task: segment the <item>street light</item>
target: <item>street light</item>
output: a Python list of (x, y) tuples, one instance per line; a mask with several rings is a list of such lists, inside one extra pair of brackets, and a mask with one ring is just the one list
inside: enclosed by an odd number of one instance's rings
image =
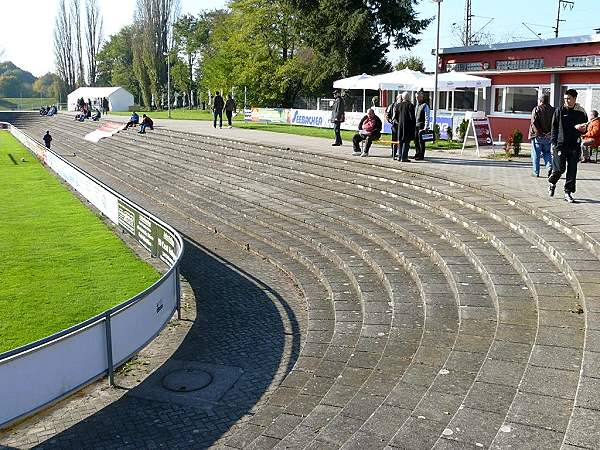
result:
[(167, 83), (167, 90), (168, 114), (168, 118), (171, 119), (171, 111), (170, 90), (170, 62), (169, 53), (168, 51), (162, 54), (167, 57), (167, 76), (168, 74)]
[(435, 127), (437, 119), (438, 97), (438, 73), (439, 51), (440, 23), (441, 4), (443, 0), (432, 0), (435, 4), (436, 2), (438, 7), (437, 18), (437, 27), (436, 42), (435, 65), (434, 90), (433, 105), (433, 121), (432, 130)]

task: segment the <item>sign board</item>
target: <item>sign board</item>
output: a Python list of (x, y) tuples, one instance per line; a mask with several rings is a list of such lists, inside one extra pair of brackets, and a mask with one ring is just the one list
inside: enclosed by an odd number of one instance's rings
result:
[(118, 225), (130, 234), (148, 251), (154, 256), (158, 257), (164, 262), (170, 266), (175, 262), (178, 249), (174, 239), (167, 231), (153, 220), (138, 211), (119, 199), (118, 206)]
[(475, 140), (477, 156), (480, 156), (480, 147), (490, 147), (494, 152), (494, 147), (491, 128), (489, 118), (485, 116), (479, 116), (473, 115), (470, 119), (464, 139), (461, 154), (464, 152), (467, 141), (470, 137)]
[(255, 122), (272, 123), (288, 123), (287, 114), (289, 110), (278, 108), (252, 108), (249, 115), (245, 113), (245, 121)]

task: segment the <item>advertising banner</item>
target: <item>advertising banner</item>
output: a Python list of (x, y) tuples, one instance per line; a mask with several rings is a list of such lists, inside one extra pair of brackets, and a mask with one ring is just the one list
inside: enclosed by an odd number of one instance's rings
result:
[(287, 114), (288, 110), (280, 108), (251, 108), (250, 112), (249, 114), (245, 113), (245, 121), (255, 122), (270, 123), (279, 123), (283, 124), (288, 123)]
[(330, 111), (307, 110), (301, 109), (290, 109), (288, 117), (288, 123), (294, 125), (327, 128), (333, 128), (333, 123), (330, 122), (331, 115)]
[(453, 121), (452, 117), (436, 117), (436, 122), (438, 125), (440, 129), (440, 139), (444, 139), (444, 140), (448, 139), (448, 129), (452, 130), (453, 126)]
[(84, 138), (86, 140), (95, 143), (99, 142), (100, 139), (104, 138), (109, 137), (117, 133), (125, 127), (124, 123), (107, 122), (101, 126), (96, 130), (92, 132), (87, 134)]
[(488, 146), (493, 144), (492, 139), (492, 134), (489, 120), (487, 117), (482, 119), (473, 118), (472, 121), (475, 132), (476, 139), (479, 146)]

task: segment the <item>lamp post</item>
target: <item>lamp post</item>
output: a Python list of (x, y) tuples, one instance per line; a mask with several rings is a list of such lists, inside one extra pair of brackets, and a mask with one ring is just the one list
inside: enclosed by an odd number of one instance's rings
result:
[(166, 52), (162, 54), (167, 57), (167, 90), (168, 114), (168, 118), (171, 119), (171, 109), (170, 88), (170, 62), (169, 51)]
[(437, 119), (438, 99), (438, 73), (439, 51), (440, 23), (441, 4), (443, 0), (431, 0), (435, 3), (437, 3), (438, 10), (437, 13), (437, 25), (436, 42), (435, 65), (434, 87), (433, 108), (433, 118), (432, 131), (436, 124)]

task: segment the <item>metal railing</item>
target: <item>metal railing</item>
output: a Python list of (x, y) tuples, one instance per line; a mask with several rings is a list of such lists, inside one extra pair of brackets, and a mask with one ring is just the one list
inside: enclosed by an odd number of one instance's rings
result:
[(13, 126), (10, 126), (11, 133), (19, 140), (38, 158), (69, 183), (93, 204), (109, 219), (136, 238), (140, 244), (152, 254), (168, 264), (169, 269), (159, 280), (142, 292), (118, 305), (74, 326), (37, 341), (0, 354), (0, 428), (4, 428), (17, 421), (80, 389), (86, 385), (106, 375), (112, 385), (114, 369), (128, 360), (157, 336), (176, 311), (180, 317), (180, 299), (179, 266), (183, 252), (183, 239), (177, 231), (138, 205), (124, 197), (92, 176), (42, 145)]

